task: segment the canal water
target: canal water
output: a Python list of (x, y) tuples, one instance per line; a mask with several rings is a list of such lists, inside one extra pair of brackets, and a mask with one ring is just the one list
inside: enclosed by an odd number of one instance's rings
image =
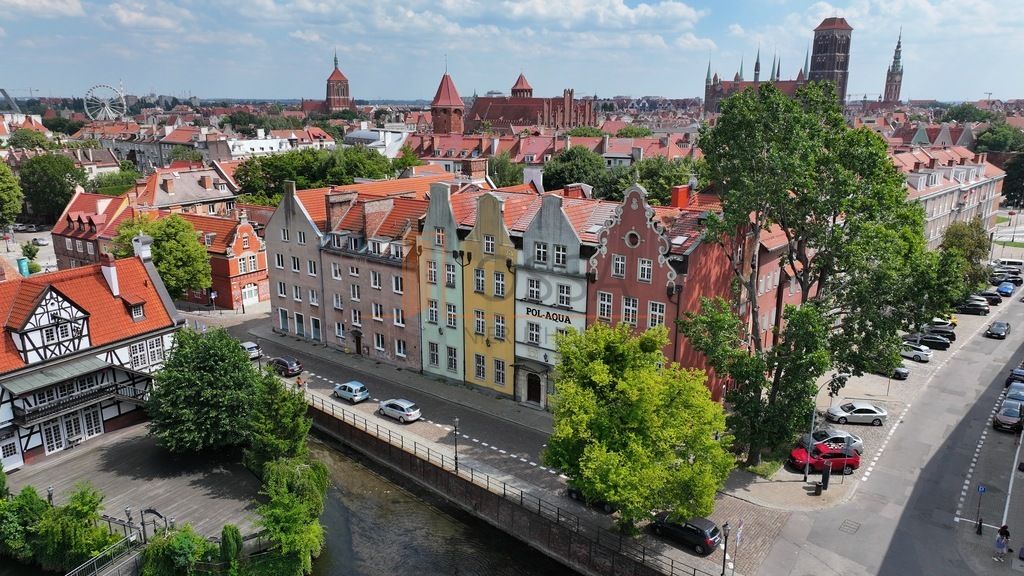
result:
[[(312, 456), (328, 465), (332, 481), (322, 518), (326, 533), (326, 547), (314, 564), (313, 576), (380, 576), (409, 573), (425, 576), (573, 576), (577, 574), (501, 531), (474, 517), (392, 471), (341, 445), (326, 444), (311, 435), (310, 444)], [(40, 576), (38, 569), (17, 564), (7, 559), (0, 559), (0, 576)]]

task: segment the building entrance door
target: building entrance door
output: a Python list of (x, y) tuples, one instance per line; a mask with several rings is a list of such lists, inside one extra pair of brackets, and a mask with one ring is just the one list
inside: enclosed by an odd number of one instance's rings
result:
[(527, 401), (540, 404), (541, 400), (541, 380), (538, 374), (532, 373), (527, 374)]

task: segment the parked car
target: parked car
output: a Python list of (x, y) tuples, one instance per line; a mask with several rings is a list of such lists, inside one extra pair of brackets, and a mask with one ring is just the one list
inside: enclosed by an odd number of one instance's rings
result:
[(998, 411), (993, 418), (992, 424), (994, 429), (1015, 432), (1021, 431), (1022, 427), (1022, 406), (1021, 402), (1010, 399), (1003, 401)]
[(699, 517), (680, 522), (669, 520), (669, 512), (662, 512), (653, 517), (652, 528), (655, 534), (666, 537), (691, 548), (699, 555), (706, 555), (715, 550), (721, 539), (720, 529), (710, 520)]
[(303, 370), (303, 366), (296, 358), (288, 356), (273, 357), (268, 361), (268, 365), (276, 372), (280, 375), (288, 377), (294, 376), (300, 374)]
[(12, 230), (16, 232), (21, 232), (25, 230), (26, 226), (24, 223), (17, 223), (17, 222), (12, 225)]
[(263, 356), (263, 353), (259, 345), (254, 342), (247, 341), (240, 344), (241, 348), (245, 351), (250, 359), (257, 359)]
[(886, 375), (896, 380), (907, 380), (911, 374), (910, 369), (905, 366), (901, 365), (894, 368), (891, 374), (887, 374), (881, 373), (881, 375)]
[(389, 399), (380, 401), (378, 411), (383, 416), (387, 416), (396, 419), (402, 423), (408, 423), (416, 421), (422, 416), (419, 408), (414, 402), (403, 399)]
[(998, 305), (1002, 303), (1003, 297), (998, 293), (992, 290), (986, 290), (975, 295), (987, 300), (985, 301), (990, 305)]
[(348, 382), (336, 384), (333, 389), (333, 395), (339, 398), (347, 400), (353, 404), (363, 401), (369, 398), (369, 393), (365, 385), (357, 381)]
[(859, 467), (861, 458), (859, 453), (840, 444), (817, 444), (809, 451), (803, 446), (796, 447), (791, 452), (789, 461), (793, 467), (801, 470), (809, 463), (811, 469), (820, 473), (827, 465), (833, 473), (841, 471), (845, 474), (850, 474)]
[(951, 344), (950, 340), (941, 335), (928, 333), (911, 333), (903, 336), (902, 341), (926, 346), (931, 349), (936, 350), (945, 350), (949, 348)]
[(46, 246), (50, 244), (50, 240), (45, 237), (36, 237), (32, 239), (32, 244), (36, 246)]
[(1012, 400), (1020, 402), (1024, 402), (1024, 382), (1014, 382), (1007, 388), (1005, 395), (1004, 400)]
[(995, 291), (1001, 296), (1006, 297), (1011, 297), (1015, 291), (1018, 286), (1014, 283), (1009, 281), (1005, 281), (998, 285)]
[(26, 232), (31, 232), (33, 233), (38, 231), (38, 226), (37, 226), (33, 224), (26, 224), (24, 228), (25, 233)]
[(921, 327), (921, 331), (928, 334), (935, 334), (945, 338), (952, 342), (956, 340), (956, 334), (954, 328), (950, 326), (929, 324), (926, 324)]
[(832, 444), (847, 445), (859, 454), (863, 452), (863, 442), (861, 438), (844, 430), (831, 427), (827, 427), (816, 431), (812, 433), (804, 434), (797, 445), (805, 448), (812, 447), (819, 444)]
[(887, 413), (885, 409), (870, 403), (863, 401), (853, 401), (840, 405), (831, 407), (826, 413), (826, 419), (842, 424), (850, 423), (869, 424), (880, 426), (886, 421)]
[(989, 315), (990, 309), (989, 304), (969, 301), (962, 304), (955, 309), (962, 314), (981, 315)]
[(1024, 368), (1014, 368), (1005, 380), (1004, 387), (1008, 387), (1012, 384), (1016, 382), (1024, 382)]
[(957, 318), (955, 314), (947, 314), (940, 317), (935, 317), (931, 320), (929, 324), (937, 326), (948, 326), (955, 329), (958, 323)]
[(929, 362), (932, 357), (932, 350), (927, 346), (908, 342), (904, 342), (901, 348), (900, 354), (905, 358), (913, 359), (915, 362), (925, 363)]
[(1024, 284), (1024, 277), (1018, 273), (1014, 272), (1005, 272), (1003, 273), (996, 273), (989, 277), (990, 284), (994, 285), (998, 285), (1004, 282), (1009, 282), (1017, 286)]
[(991, 324), (985, 332), (985, 336), (987, 337), (999, 339), (1004, 339), (1011, 333), (1011, 326), (1009, 322), (1001, 321), (996, 321)]
[(566, 489), (566, 495), (570, 498), (577, 501), (583, 502), (589, 506), (593, 506), (602, 510), (606, 513), (611, 514), (617, 509), (613, 504), (600, 500), (588, 500), (584, 495), (581, 489), (571, 484), (569, 484)]

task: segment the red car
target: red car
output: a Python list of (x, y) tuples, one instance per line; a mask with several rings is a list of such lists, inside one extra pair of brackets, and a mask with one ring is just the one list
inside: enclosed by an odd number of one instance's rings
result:
[(803, 470), (809, 458), (811, 469), (820, 473), (828, 463), (833, 473), (841, 471), (845, 474), (850, 474), (860, 466), (860, 456), (857, 452), (842, 445), (825, 443), (815, 445), (811, 451), (809, 457), (806, 447), (798, 446), (791, 451), (790, 462), (796, 469)]

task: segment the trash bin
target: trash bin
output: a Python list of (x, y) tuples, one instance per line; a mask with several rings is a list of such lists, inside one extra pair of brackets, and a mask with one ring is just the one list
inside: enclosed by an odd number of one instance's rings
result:
[(817, 496), (821, 496), (822, 494), (823, 487), (822, 482), (819, 481), (814, 483), (814, 495)]
[(831, 466), (825, 465), (822, 470), (821, 482), (823, 490), (827, 490), (829, 486), (830, 477), (831, 473)]

